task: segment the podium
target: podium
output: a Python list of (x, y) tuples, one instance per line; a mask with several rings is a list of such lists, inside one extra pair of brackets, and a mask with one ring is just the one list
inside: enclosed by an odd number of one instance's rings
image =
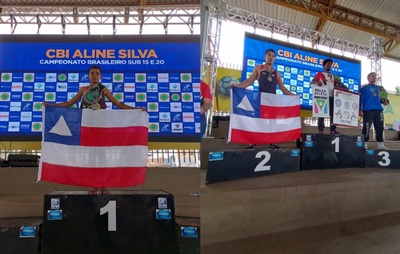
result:
[(400, 169), (400, 150), (391, 150), (367, 149), (365, 152), (365, 167), (381, 168)]
[(111, 253), (115, 254), (130, 253), (177, 253), (176, 227), (174, 213), (174, 200), (172, 194), (162, 191), (113, 191), (108, 195), (88, 195), (88, 191), (57, 191), (44, 196), (43, 228), (42, 235), (43, 239), (42, 254), (65, 253), (84, 254), (88, 253), (105, 254)]
[(364, 167), (365, 155), (365, 151), (363, 146), (364, 142), (363, 136), (359, 135), (338, 135), (316, 134), (309, 134), (305, 133), (302, 137), (302, 170), (317, 169), (339, 168), (356, 167)]
[(214, 151), (210, 152), (206, 178), (206, 184), (214, 183), (218, 182), (245, 178), (261, 176), (290, 172), (295, 172), (300, 170), (300, 161), (301, 153), (299, 149), (295, 148), (269, 149), (271, 148), (257, 149), (231, 149)]

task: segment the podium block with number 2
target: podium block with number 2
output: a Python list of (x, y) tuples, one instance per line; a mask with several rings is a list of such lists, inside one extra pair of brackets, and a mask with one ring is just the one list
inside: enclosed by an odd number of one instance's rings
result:
[(174, 200), (172, 194), (162, 191), (113, 191), (108, 195), (88, 195), (86, 191), (58, 191), (45, 195), (44, 205), (43, 231), (42, 235), (43, 241), (42, 254), (93, 253), (99, 254), (104, 253), (173, 253), (177, 253), (176, 233), (174, 213)]

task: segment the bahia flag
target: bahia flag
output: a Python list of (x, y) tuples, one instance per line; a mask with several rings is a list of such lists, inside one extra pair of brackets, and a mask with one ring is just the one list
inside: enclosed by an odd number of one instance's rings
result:
[(297, 139), (301, 137), (300, 104), (300, 100), (298, 96), (277, 95), (233, 87), (231, 93), (231, 112), (229, 130), (228, 142), (242, 143), (247, 144), (266, 144), (286, 142)]
[(37, 181), (41, 180), (63, 184), (93, 187), (119, 187), (136, 186), (145, 182), (148, 152), (148, 113), (140, 110), (103, 110), (77, 109), (58, 107), (46, 107), (44, 113), (44, 120), (42, 144), (42, 151)]

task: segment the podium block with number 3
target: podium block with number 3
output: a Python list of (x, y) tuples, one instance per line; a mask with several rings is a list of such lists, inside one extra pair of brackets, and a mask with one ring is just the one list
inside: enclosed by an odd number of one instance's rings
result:
[(176, 230), (174, 214), (174, 200), (172, 194), (162, 191), (113, 191), (108, 195), (88, 195), (86, 191), (57, 191), (44, 196), (43, 240), (42, 254), (97, 253), (161, 253), (177, 253)]

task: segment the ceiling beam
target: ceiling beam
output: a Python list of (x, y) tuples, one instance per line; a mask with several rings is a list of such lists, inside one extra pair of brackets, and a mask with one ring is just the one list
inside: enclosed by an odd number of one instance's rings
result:
[[(400, 28), (399, 26), (364, 14), (335, 4), (331, 8), (317, 0), (264, 0), (273, 3), (298, 11), (318, 17), (318, 18), (333, 22), (349, 27), (383, 37), (395, 41), (400, 41)], [(331, 15), (326, 15), (328, 13)]]
[[(331, 14), (330, 10), (331, 10), (334, 5), (336, 1), (336, 0), (326, 0), (324, 1), (320, 1), (321, 3), (328, 7), (328, 10), (327, 15), (330, 16)], [(321, 32), (326, 23), (327, 20), (325, 19), (319, 18), (319, 19), (315, 28), (316, 31)], [(312, 42), (312, 45), (313, 47), (320, 38), (319, 34)]]

